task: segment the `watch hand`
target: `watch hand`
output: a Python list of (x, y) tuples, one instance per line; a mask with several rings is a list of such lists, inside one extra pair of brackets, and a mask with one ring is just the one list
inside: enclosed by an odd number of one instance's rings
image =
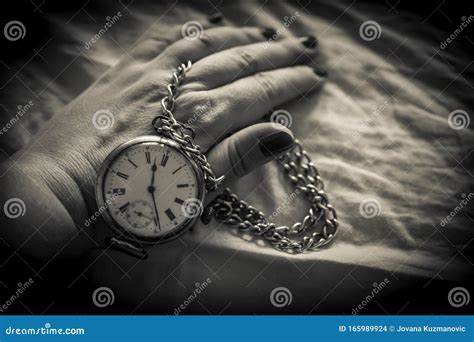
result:
[(156, 203), (155, 197), (154, 195), (155, 189), (154, 185), (155, 173), (157, 169), (156, 162), (156, 157), (155, 155), (154, 162), (151, 169), (152, 171), (151, 185), (148, 188), (148, 192), (150, 192), (153, 200), (154, 208), (155, 212), (155, 216), (156, 220), (155, 223), (158, 229), (161, 230), (159, 216)]
[(140, 217), (144, 217), (150, 220), (152, 220), (152, 218), (142, 213), (143, 212), (133, 211)]
[(151, 169), (152, 171), (151, 186), (154, 186), (155, 173), (157, 169), (156, 161), (156, 157), (155, 155), (154, 162)]
[(155, 211), (156, 222), (155, 223), (158, 229), (161, 230), (160, 222), (157, 208), (155, 197), (153, 192), (151, 192), (152, 197)]

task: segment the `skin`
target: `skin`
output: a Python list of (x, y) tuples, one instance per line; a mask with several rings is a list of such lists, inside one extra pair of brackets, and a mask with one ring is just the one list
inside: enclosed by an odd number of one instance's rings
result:
[[(152, 31), (143, 38), (114, 66), (77, 98), (51, 119), (35, 141), (1, 165), (3, 187), (1, 196), (2, 204), (11, 197), (22, 198), (27, 208), (25, 215), (15, 219), (1, 218), (2, 236), (12, 247), (27, 258), (43, 263), (56, 258), (77, 258), (95, 253), (102, 245), (102, 236), (96, 231), (107, 230), (100, 219), (86, 229), (83, 222), (97, 210), (94, 193), (97, 173), (103, 161), (116, 146), (138, 136), (155, 134), (150, 122), (161, 110), (160, 100), (166, 93), (166, 87), (176, 66), (191, 59), (193, 66), (187, 75), (174, 112), (175, 117), (182, 122), (189, 122), (196, 130), (196, 143), (200, 145), (217, 175), (226, 175), (227, 181), (240, 177), (276, 157), (265, 156), (257, 146), (262, 137), (280, 131), (293, 135), (287, 128), (272, 123), (256, 123), (270, 110), (311, 90), (322, 81), (307, 64), (294, 66), (295, 60), (304, 63), (302, 56), (314, 56), (315, 50), (305, 48), (298, 38), (284, 38), (265, 47), (260, 27), (207, 27), (202, 39), (190, 41), (181, 38), (181, 26), (170, 30), (169, 38), (165, 42)], [(92, 114), (105, 108), (114, 115), (114, 126), (105, 130), (97, 130), (92, 123)], [(124, 259), (110, 250), (117, 262), (136, 264), (135, 260)], [(175, 253), (176, 245), (164, 245), (160, 253)], [(153, 255), (144, 267), (152, 267)], [(107, 267), (99, 262), (97, 267)], [(206, 115), (195, 115), (204, 111)], [(213, 199), (211, 193), (206, 199)]]

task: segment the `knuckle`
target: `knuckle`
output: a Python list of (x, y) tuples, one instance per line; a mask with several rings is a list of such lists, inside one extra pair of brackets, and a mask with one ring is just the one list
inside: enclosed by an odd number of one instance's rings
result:
[(197, 40), (198, 44), (199, 44), (206, 50), (213, 51), (213, 49), (215, 42), (216, 38), (214, 34), (211, 32), (204, 32), (201, 38)]
[(210, 96), (193, 93), (189, 93), (180, 97), (180, 103), (177, 109), (177, 115), (185, 122), (192, 127), (197, 128), (207, 129), (216, 125), (216, 117), (218, 110), (218, 104), (214, 98)]
[(275, 81), (273, 77), (268, 73), (259, 73), (253, 76), (255, 81), (260, 87), (264, 96), (264, 101), (268, 101), (275, 98), (276, 96), (276, 92)]
[(249, 52), (248, 49), (242, 48), (236, 48), (235, 51), (237, 62), (241, 70), (247, 70), (252, 73), (259, 69), (259, 62), (254, 53)]
[(249, 173), (245, 165), (243, 156), (240, 152), (237, 144), (235, 139), (229, 138), (227, 146), (227, 153), (229, 164), (230, 170), (229, 170), (232, 175), (236, 177), (241, 177), (247, 173)]

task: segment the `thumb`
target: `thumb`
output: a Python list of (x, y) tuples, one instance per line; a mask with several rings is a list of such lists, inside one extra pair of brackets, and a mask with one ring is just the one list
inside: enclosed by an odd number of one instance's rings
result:
[(235, 133), (218, 144), (208, 152), (207, 158), (214, 172), (217, 177), (224, 175), (226, 182), (243, 176), (255, 169), (285, 153), (293, 147), (294, 143), (294, 138), (292, 133), (289, 129), (282, 125), (274, 123), (260, 123), (245, 128)]

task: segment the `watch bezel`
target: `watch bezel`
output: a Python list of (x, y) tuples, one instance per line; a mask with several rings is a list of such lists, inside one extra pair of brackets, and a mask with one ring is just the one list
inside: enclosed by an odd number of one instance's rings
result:
[(124, 143), (116, 147), (105, 159), (102, 164), (97, 177), (96, 188), (96, 200), (98, 208), (106, 208), (101, 211), (102, 217), (107, 225), (114, 231), (120, 234), (118, 237), (131, 242), (136, 242), (145, 245), (154, 245), (170, 241), (178, 237), (190, 229), (198, 219), (200, 215), (188, 218), (171, 231), (159, 237), (145, 237), (134, 234), (121, 226), (113, 217), (109, 211), (109, 207), (106, 203), (104, 187), (105, 178), (113, 161), (125, 150), (135, 145), (144, 145), (148, 144), (152, 145), (161, 144), (166, 145), (174, 149), (186, 159), (195, 173), (197, 184), (197, 199), (202, 202), (204, 198), (204, 182), (202, 172), (193, 159), (181, 150), (179, 144), (171, 139), (159, 136), (140, 136)]

